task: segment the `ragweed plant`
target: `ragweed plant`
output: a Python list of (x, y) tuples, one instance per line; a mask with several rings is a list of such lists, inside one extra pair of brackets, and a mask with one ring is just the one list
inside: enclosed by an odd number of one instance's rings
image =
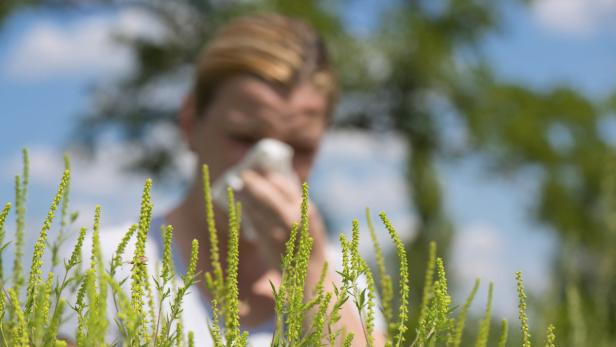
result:
[(387, 329), (390, 334), (395, 330), (395, 326), (393, 323), (393, 310), (392, 306), (393, 302), (393, 289), (391, 276), (386, 272), (385, 261), (381, 247), (378, 241), (375, 229), (372, 220), (370, 211), (367, 207), (366, 212), (366, 219), (372, 243), (374, 247), (375, 256), (378, 272), (378, 277), (380, 282), (381, 304), (381, 311), (387, 325)]
[(527, 298), (525, 291), (521, 272), (517, 272), (516, 275), (517, 287), (519, 302), (519, 319), (521, 324), (522, 340), (522, 347), (531, 347), (531, 338), (530, 331), (528, 323), (526, 298)]
[(22, 260), (23, 257), (24, 241), (25, 215), (26, 211), (25, 205), (27, 196), (29, 177), (29, 157), (27, 149), (22, 149), (22, 160), (23, 164), (22, 175), (15, 176), (15, 213), (16, 227), (14, 248), (15, 250), (15, 254), (12, 275), (13, 273), (13, 283), (16, 291), (19, 292), (24, 280)]
[(502, 320), (501, 323), (501, 329), (500, 336), (498, 342), (498, 347), (505, 347), (507, 343), (508, 335), (508, 324), (507, 320)]
[(4, 282), (4, 278), (2, 258), (2, 254), (8, 245), (4, 243), (5, 233), (5, 223), (11, 208), (11, 203), (6, 203), (4, 207), (0, 213), (0, 282)]
[[(225, 268), (221, 261), (207, 165), (203, 167), (205, 210), (208, 234), (202, 241), (208, 245), (210, 273), (201, 274), (197, 266), (199, 257), (199, 240), (193, 240), (186, 274), (177, 274), (173, 261), (173, 226), (167, 224), (160, 231), (162, 242), (160, 262), (152, 273), (149, 269), (146, 251), (152, 220), (151, 180), (145, 181), (137, 223), (129, 228), (117, 244), (109, 262), (105, 260), (102, 250), (102, 208), (96, 205), (93, 222), (74, 230), (78, 214), (69, 214), (70, 164), (66, 158), (65, 170), (35, 243), (26, 289), (22, 262), (29, 161), (24, 149), (23, 172), (15, 179), (15, 203), (6, 203), (0, 211), (0, 265), (8, 244), (4, 242), (7, 217), (14, 205), (16, 217), (13, 272), (7, 277), (0, 271), (0, 346), (66, 346), (68, 341), (79, 346), (153, 346), (176, 347), (197, 346), (206, 341), (196, 341), (194, 332), (184, 330), (183, 303), (190, 290), (199, 290), (194, 286), (200, 282), (211, 295), (212, 314), (202, 327), (209, 330), (212, 344), (217, 347), (248, 347), (249, 333), (241, 327), (238, 276), (241, 205), (235, 201), (233, 191), (228, 189), (228, 214), (229, 232)], [(479, 287), (478, 279), (460, 310), (452, 303), (443, 259), (437, 256), (436, 244), (431, 244), (422, 297), (411, 298), (406, 248), (386, 214), (381, 212), (379, 216), (396, 249), (399, 273), (397, 288), (387, 269), (370, 212), (366, 210), (367, 224), (376, 256), (376, 276), (360, 253), (360, 222), (353, 219), (351, 238), (340, 235), (342, 268), (337, 271), (339, 278), (335, 283), (327, 283), (334, 270), (328, 262), (323, 265), (317, 284), (312, 288), (305, 288), (313, 242), (310, 232), (308, 186), (303, 184), (300, 220), (291, 228), (281, 260), (281, 280), (278, 286), (271, 284), (274, 302), (275, 322), (270, 345), (275, 347), (316, 346), (377, 346), (383, 337), (385, 346), (464, 346), (463, 336), (469, 309)], [(475, 346), (489, 346), (493, 287), (490, 283), (485, 314), (479, 325)], [(529, 347), (531, 342), (526, 309), (526, 298), (520, 273), (517, 278), (523, 347)], [(354, 308), (363, 326), (360, 334), (349, 333), (341, 319), (341, 311), (346, 304)], [(411, 299), (421, 302), (418, 326), (409, 326), (409, 303)], [(503, 320), (499, 340), (492, 341), (500, 347), (506, 346), (508, 335), (507, 321)], [(547, 330), (546, 346), (555, 346), (555, 328), (551, 324)], [(70, 252), (60, 252), (61, 247), (71, 239), (67, 235), (75, 235)], [(51, 264), (44, 264), (45, 251), (51, 252)], [(59, 226), (56, 231), (53, 223), (59, 208)], [(53, 270), (43, 280), (43, 271), (48, 268)], [(67, 321), (72, 323), (67, 332), (62, 326)], [(126, 267), (129, 275), (118, 278)], [(117, 334), (110, 336), (112, 326)], [(376, 324), (381, 316), (384, 324)]]
[(458, 347), (461, 343), (462, 336), (466, 322), (467, 314), (476, 294), (480, 284), (480, 280), (476, 279), (475, 283), (462, 308), (456, 320), (455, 327), (452, 334), (450, 338), (449, 345), (453, 347)]
[(488, 342), (491, 320), (491, 315), (493, 292), (493, 285), (494, 284), (490, 283), (488, 289), (488, 298), (484, 317), (480, 322), (478, 335), (476, 343), (476, 347), (486, 347)]

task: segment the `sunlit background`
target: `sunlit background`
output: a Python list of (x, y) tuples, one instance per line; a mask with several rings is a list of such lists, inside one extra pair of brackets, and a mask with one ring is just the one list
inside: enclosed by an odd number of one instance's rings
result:
[[(516, 317), (514, 271), (523, 271), (529, 291), (538, 298), (553, 295), (555, 278), (563, 273), (558, 261), (564, 242), (583, 238), (567, 238), (581, 223), (563, 232), (562, 217), (550, 218), (557, 213), (592, 213), (596, 202), (591, 189), (585, 193), (586, 211), (573, 204), (558, 211), (558, 196), (552, 202), (556, 212), (543, 210), (539, 201), (547, 171), (576, 180), (577, 160), (565, 161), (561, 166), (529, 138), (535, 137), (539, 121), (528, 121), (516, 140), (529, 136), (528, 143), (491, 141), (490, 136), (506, 136), (518, 117), (553, 117), (587, 101), (595, 107), (591, 116), (569, 113), (562, 119), (582, 119), (597, 131), (580, 134), (564, 120), (541, 130), (547, 144), (565, 151), (579, 143), (604, 143), (605, 149), (584, 148), (577, 156), (613, 151), (616, 140), (615, 105), (609, 106), (609, 98), (616, 89), (616, 0), (495, 1), (493, 6), (484, 1), (460, 1), (460, 19), (467, 6), (494, 7), (493, 24), (476, 24), (484, 28), (472, 38), (451, 38), (463, 43), (448, 53), (453, 68), (467, 64), (489, 70), (490, 77), (465, 79), (455, 87), (476, 94), (495, 104), (468, 108), (476, 117), (459, 117), (464, 107), (451, 107), (451, 100), (462, 96), (447, 92), (448, 76), (431, 79), (430, 73), (444, 73), (411, 61), (420, 54), (410, 54), (407, 71), (403, 52), (382, 53), (372, 34), (388, 28), (379, 19), (401, 4), (395, 1), (352, 1), (335, 2), (321, 6), (343, 24), (345, 34), (355, 38), (362, 58), (345, 65), (345, 54), (336, 53), (345, 87), (351, 90), (342, 103), (339, 120), (327, 137), (311, 180), (311, 192), (326, 218), (333, 240), (339, 232), (349, 232), (353, 217), (363, 219), (365, 207), (388, 212), (413, 252), (412, 239), (429, 229), (417, 213), (417, 188), (423, 181), (409, 185), (409, 131), (400, 130), (397, 122), (380, 113), (388, 109), (375, 104), (363, 115), (357, 95), (382, 93), (378, 86), (401, 81), (405, 72), (417, 79), (420, 90), (413, 90), (413, 102), (422, 97), (439, 141), (430, 151), (430, 164), (441, 191), (439, 213), (453, 226), (447, 263), (457, 288), (455, 298), (463, 298), (477, 276), (495, 283), (495, 317)], [(28, 200), (29, 230), (34, 233), (45, 213), (63, 169), (62, 153), (76, 144), (87, 145), (98, 131), (91, 152), (77, 151), (73, 158), (74, 182), (71, 199), (72, 209), (81, 211), (78, 224), (89, 225), (95, 204), (103, 205), (104, 225), (111, 226), (136, 217), (143, 179), (151, 174), (125, 168), (159, 147), (174, 150), (173, 171), (155, 177), (157, 211), (161, 213), (179, 197), (193, 159), (181, 147), (171, 122), (148, 123), (145, 135), (124, 131), (130, 127), (115, 118), (139, 109), (148, 115), (158, 108), (173, 113), (190, 83), (191, 69), (183, 68), (142, 85), (121, 82), (143, 66), (143, 57), (137, 55), (134, 42), (168, 43), (168, 28), (150, 10), (131, 5), (131, 1), (108, 4), (77, 5), (70, 1), (50, 1), (55, 5), (12, 6), (0, 20), (0, 201), (12, 201), (14, 176), (20, 172), (22, 147), (30, 149), (32, 183)], [(438, 51), (441, 37), (427, 37), (423, 43), (410, 33), (396, 32), (389, 45)], [(515, 84), (539, 96), (531, 101), (521, 98), (503, 99), (509, 94), (476, 87), (494, 83)], [(438, 17), (451, 1), (411, 1), (425, 18)], [(552, 90), (563, 87), (571, 88), (575, 102), (563, 99), (562, 107), (533, 109), (523, 116), (526, 105), (557, 105), (561, 99), (547, 100)], [(124, 88), (141, 91), (134, 104), (149, 104), (149, 108), (130, 108), (131, 97), (122, 99)], [(459, 26), (470, 33), (478, 18), (472, 17)], [(302, 13), (303, 9), (280, 5), (286, 12)], [(334, 28), (331, 45), (341, 41)], [(141, 165), (147, 169), (158, 168), (159, 162)], [(594, 250), (588, 241), (579, 248)], [(328, 29), (325, 18), (316, 25)], [(369, 258), (370, 243), (362, 244)], [(520, 148), (536, 154), (515, 153)], [(161, 62), (161, 71), (173, 63)], [(387, 244), (386, 233), (382, 233), (382, 244)], [(98, 122), (83, 122), (96, 116)], [(109, 127), (98, 126), (107, 119)], [(311, 11), (308, 18), (320, 18)], [(478, 311), (486, 299), (479, 299)], [(575, 192), (586, 188), (582, 182)]]

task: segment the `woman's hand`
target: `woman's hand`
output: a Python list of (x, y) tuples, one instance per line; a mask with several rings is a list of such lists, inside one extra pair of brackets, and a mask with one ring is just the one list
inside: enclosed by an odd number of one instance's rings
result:
[[(255, 241), (265, 259), (276, 268), (280, 267), (281, 257), (285, 250), (285, 244), (288, 239), (293, 224), (300, 221), (300, 210), (302, 198), (302, 192), (296, 182), (277, 172), (261, 172), (246, 170), (241, 175), (244, 182), (244, 188), (237, 193), (237, 198), (242, 204), (242, 213), (247, 217), (254, 228), (257, 237)], [(312, 256), (311, 260), (324, 261), (325, 257), (325, 248), (326, 238), (323, 223), (315, 206), (310, 202), (309, 209), (309, 230), (314, 240)]]
[[(275, 268), (280, 268), (281, 259), (292, 225), (300, 220), (300, 212), (302, 197), (302, 193), (298, 184), (285, 176), (275, 172), (265, 172), (245, 171), (242, 175), (245, 184), (244, 189), (237, 193), (238, 200), (242, 203), (242, 213), (248, 217), (257, 235), (256, 243), (265, 259)], [(325, 229), (317, 209), (310, 203), (309, 208), (309, 229), (314, 241), (305, 284), (305, 299), (313, 296), (311, 289), (315, 287), (320, 280), (321, 269), (326, 261), (326, 240)], [(345, 329), (355, 334), (358, 338), (352, 346), (362, 346), (363, 342), (359, 337), (364, 335), (362, 324), (350, 301), (344, 304), (340, 312), (341, 320), (336, 324), (336, 328)], [(337, 281), (329, 270), (323, 284), (325, 290), (332, 292)], [(375, 335), (375, 346), (384, 346), (384, 335), (378, 331)], [(309, 312), (305, 322), (310, 322), (309, 316), (315, 312)]]

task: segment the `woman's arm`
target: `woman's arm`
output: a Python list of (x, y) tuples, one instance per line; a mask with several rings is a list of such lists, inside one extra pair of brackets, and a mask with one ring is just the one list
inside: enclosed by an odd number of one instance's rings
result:
[[(300, 207), (302, 200), (302, 194), (298, 187), (288, 178), (276, 173), (259, 173), (252, 171), (246, 171), (242, 176), (246, 187), (236, 195), (243, 205), (243, 212), (253, 225), (258, 236), (256, 242), (263, 256), (275, 267), (280, 267), (281, 257), (285, 250), (285, 244), (289, 237), (289, 231), (294, 223), (300, 220)], [(323, 266), (327, 259), (326, 251), (327, 247), (326, 231), (318, 210), (313, 206), (309, 206), (309, 230), (313, 241), (313, 249), (309, 263), (305, 286), (306, 294), (304, 299), (309, 300), (312, 296), (311, 292), (319, 281)], [(334, 327), (336, 331), (344, 327), (346, 331), (354, 333), (353, 346), (366, 346), (364, 331), (359, 314), (350, 299), (342, 307), (340, 313), (340, 319)], [(335, 282), (339, 288), (338, 282), (330, 269), (327, 274), (323, 284), (325, 291), (333, 292)], [(384, 346), (384, 335), (380, 332), (376, 332), (374, 338), (376, 346)], [(330, 308), (334, 304), (333, 299)]]

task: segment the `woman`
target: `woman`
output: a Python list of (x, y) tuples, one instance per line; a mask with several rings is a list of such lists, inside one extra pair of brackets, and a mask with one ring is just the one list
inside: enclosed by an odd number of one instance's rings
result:
[[(160, 225), (171, 224), (174, 228), (174, 262), (179, 274), (188, 262), (193, 238), (200, 241), (198, 271), (210, 271), (208, 234), (200, 169), (203, 162), (209, 165), (211, 180), (216, 181), (226, 171), (241, 160), (259, 139), (270, 138), (286, 143), (293, 149), (292, 168), (299, 181), (306, 181), (312, 167), (321, 141), (330, 121), (336, 100), (337, 87), (323, 40), (311, 27), (301, 21), (277, 15), (259, 15), (239, 18), (222, 27), (206, 46), (198, 62), (194, 84), (184, 101), (179, 116), (179, 123), (184, 139), (198, 159), (195, 179), (181, 202), (162, 217), (154, 219), (146, 249), (150, 265), (161, 259)], [(301, 193), (297, 181), (279, 173), (265, 170), (246, 170), (241, 173), (243, 188), (235, 193), (242, 206), (242, 213), (250, 222), (257, 237), (250, 239), (240, 232), (238, 274), (241, 329), (250, 332), (250, 344), (254, 346), (269, 346), (274, 328), (274, 302), (270, 281), (277, 285), (280, 281), (280, 258), (293, 223), (299, 220)], [(193, 330), (197, 346), (206, 346), (212, 344), (206, 325), (211, 316), (209, 303), (211, 296), (201, 284), (184, 301), (183, 321), (185, 331)], [(310, 232), (314, 242), (306, 279), (306, 288), (314, 288), (327, 257), (326, 231), (317, 209), (311, 205), (309, 216)], [(363, 332), (360, 320), (353, 305), (347, 302), (342, 309), (340, 322), (356, 337), (354, 346), (363, 346)], [(226, 254), (228, 232), (225, 211), (215, 206), (221, 254)], [(116, 244), (126, 228), (120, 228), (122, 232), (101, 234), (107, 244)], [(336, 277), (328, 273), (325, 282), (326, 290), (331, 290)], [(378, 334), (375, 345), (382, 345), (382, 336)]]

